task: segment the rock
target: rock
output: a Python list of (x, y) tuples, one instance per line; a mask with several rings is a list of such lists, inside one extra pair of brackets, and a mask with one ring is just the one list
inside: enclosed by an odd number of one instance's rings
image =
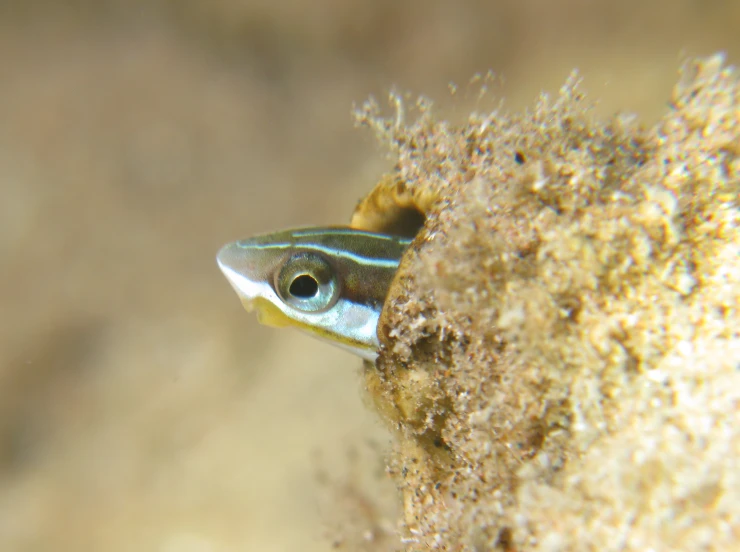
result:
[(649, 130), (623, 114), (605, 121), (595, 118), (573, 75), (554, 100), (543, 95), (529, 113), (474, 113), (460, 126), (437, 120), (424, 102), (415, 121), (382, 119), (373, 103), (358, 114), (359, 122), (373, 127), (397, 157), (396, 167), (358, 207), (352, 225), (366, 229), (420, 231), (402, 264), (385, 305), (379, 328), (382, 350), (376, 366), (365, 367), (369, 395), (398, 438), (390, 468), (403, 495), (405, 538), (410, 550), (730, 550), (740, 538), (740, 86), (737, 73), (718, 56), (685, 64), (664, 117)]

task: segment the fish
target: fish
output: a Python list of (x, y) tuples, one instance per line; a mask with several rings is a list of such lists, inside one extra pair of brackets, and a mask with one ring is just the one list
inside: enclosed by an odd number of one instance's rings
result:
[(217, 255), (217, 263), (227, 280), (236, 292), (246, 310), (256, 312), (259, 322), (272, 327), (292, 327), (374, 362), (379, 350), (377, 327), (382, 308), (401, 259), (411, 242), (411, 238), (365, 231), (347, 227), (332, 226), (286, 230), (232, 242), (221, 248)]

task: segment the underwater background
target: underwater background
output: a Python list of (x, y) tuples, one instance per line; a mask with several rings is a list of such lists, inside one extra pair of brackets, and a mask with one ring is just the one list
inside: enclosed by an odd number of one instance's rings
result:
[[(352, 108), (373, 94), (383, 106), (390, 88), (432, 97), (440, 115), (458, 122), (474, 107), (525, 110), (543, 90), (554, 94), (576, 67), (599, 112), (631, 111), (649, 125), (664, 111), (682, 59), (726, 50), (730, 64), (740, 60), (740, 4), (731, 0), (626, 2), (550, 1), (320, 0), (315, 2), (223, 0), (15, 1), (0, 2), (0, 551), (125, 551), (330, 550), (339, 526), (354, 523), (375, 535), (392, 532), (396, 496), (382, 469), (388, 433), (363, 401), (359, 359), (297, 333), (263, 327), (243, 309), (214, 262), (220, 245), (251, 234), (302, 225), (347, 223), (356, 203), (392, 164), (369, 131), (353, 129)], [(495, 72), (484, 103), (474, 75)]]

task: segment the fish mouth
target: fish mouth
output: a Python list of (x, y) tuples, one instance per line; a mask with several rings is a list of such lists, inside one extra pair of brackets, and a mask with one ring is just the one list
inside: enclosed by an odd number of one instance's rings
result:
[(222, 247), (217, 254), (216, 259), (219, 268), (229, 281), (230, 283), (234, 278), (236, 271), (234, 267), (237, 259), (236, 256), (235, 245), (233, 242)]
[(249, 260), (235, 243), (231, 243), (221, 248), (216, 257), (219, 268), (237, 294), (244, 303), (247, 310), (251, 311), (253, 307), (249, 303), (264, 294), (263, 285), (259, 279), (254, 276), (255, 268)]
[(261, 297), (242, 299), (242, 304), (247, 312), (255, 312), (259, 323), (270, 327), (279, 328), (294, 326), (294, 322), (269, 300)]
[(267, 282), (263, 282), (259, 272), (249, 258), (245, 258), (244, 249), (236, 243), (231, 243), (221, 248), (217, 255), (217, 264), (229, 283), (236, 293), (247, 312), (255, 312), (260, 323), (274, 327), (283, 327), (292, 325), (290, 319), (276, 306), (271, 298), (273, 294)]

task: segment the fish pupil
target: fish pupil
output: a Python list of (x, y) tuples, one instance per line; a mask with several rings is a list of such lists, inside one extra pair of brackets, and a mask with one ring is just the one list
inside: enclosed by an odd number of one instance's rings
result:
[(315, 297), (319, 289), (319, 285), (316, 279), (307, 274), (303, 274), (296, 277), (290, 284), (289, 291), (292, 296), (303, 299)]

